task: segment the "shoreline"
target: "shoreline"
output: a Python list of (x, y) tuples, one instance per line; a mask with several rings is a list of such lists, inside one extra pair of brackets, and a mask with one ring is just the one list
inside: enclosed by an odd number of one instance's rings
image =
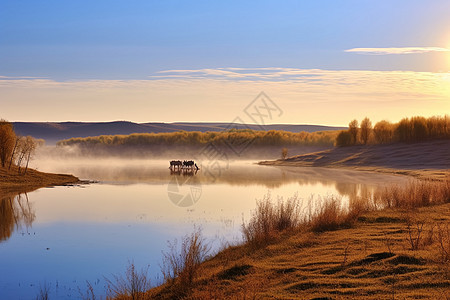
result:
[(388, 168), (376, 166), (353, 166), (335, 165), (331, 165), (315, 166), (307, 163), (297, 162), (287, 162), (280, 160), (273, 161), (260, 161), (256, 163), (260, 165), (278, 167), (293, 167), (316, 168), (343, 169), (348, 170), (370, 172), (386, 174), (395, 175), (400, 175), (412, 177), (417, 179), (426, 180), (432, 180), (441, 181), (446, 179), (450, 174), (450, 170), (442, 169), (431, 170), (429, 169), (400, 169)]
[[(276, 299), (398, 299), (444, 299), (445, 292), (450, 286), (450, 273), (448, 251), (448, 239), (450, 219), (450, 204), (447, 197), (446, 202), (412, 207), (402, 206), (364, 211), (356, 216), (354, 224), (314, 231), (306, 225), (274, 233), (273, 237), (260, 245), (245, 242), (237, 244), (229, 244), (200, 263), (195, 278), (188, 287), (179, 284), (181, 279), (173, 279), (148, 290), (145, 295), (153, 299), (225, 299), (229, 298)], [(404, 195), (409, 198), (410, 189)]]
[(61, 174), (40, 172), (34, 169), (28, 169), (26, 174), (18, 174), (17, 167), (12, 167), (11, 170), (4, 168), (0, 168), (0, 193), (19, 193), (30, 192), (41, 188), (57, 186), (61, 186), (86, 183), (78, 178), (70, 174)]
[(301, 167), (319, 167), (339, 169), (345, 169), (383, 173), (389, 174), (410, 176), (419, 179), (444, 180), (450, 177), (450, 141), (448, 140), (438, 140), (412, 144), (399, 143), (384, 145), (359, 145), (344, 147), (336, 147), (326, 150), (293, 156), (283, 159), (259, 161), (257, 165)]

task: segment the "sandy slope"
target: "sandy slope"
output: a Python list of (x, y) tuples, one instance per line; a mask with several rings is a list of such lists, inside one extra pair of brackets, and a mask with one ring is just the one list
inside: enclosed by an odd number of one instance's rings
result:
[(355, 146), (347, 147), (337, 147), (332, 149), (290, 157), (285, 160), (267, 161), (260, 162), (260, 164), (267, 165), (300, 166), (329, 167), (343, 167), (384, 172), (397, 173), (410, 175), (418, 177), (426, 177), (441, 178), (449, 175), (450, 169), (450, 140), (443, 140), (409, 144), (400, 143), (388, 145)]

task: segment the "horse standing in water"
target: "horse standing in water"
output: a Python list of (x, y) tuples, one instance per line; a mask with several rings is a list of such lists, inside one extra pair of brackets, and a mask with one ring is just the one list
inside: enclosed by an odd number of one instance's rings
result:
[(183, 161), (183, 168), (192, 169), (194, 168), (194, 161), (192, 160), (188, 161), (184, 160), (186, 161)]
[(179, 160), (172, 160), (171, 162), (170, 160), (170, 165), (169, 169), (174, 170), (180, 170), (182, 166), (182, 162)]

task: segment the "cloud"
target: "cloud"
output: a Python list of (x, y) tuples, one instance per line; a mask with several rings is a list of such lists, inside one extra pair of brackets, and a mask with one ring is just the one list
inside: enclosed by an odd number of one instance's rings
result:
[(25, 79), (46, 79), (49, 77), (42, 77), (26, 76), (0, 76), (0, 80), (13, 80), (18, 79), (16, 80)]
[(157, 72), (157, 75), (148, 76), (152, 79), (182, 78), (189, 79), (205, 79), (228, 80), (274, 81), (291, 80), (300, 79), (304, 80), (308, 78), (317, 77), (320, 70), (310, 69), (281, 68), (279, 67), (253, 68), (234, 68), (231, 67), (227, 68), (206, 69), (188, 70), (168, 70)]
[(393, 47), (389, 48), (354, 48), (345, 50), (345, 52), (348, 52), (369, 55), (377, 55), (398, 54), (416, 54), (432, 52), (450, 52), (450, 49), (446, 48), (436, 47), (400, 47), (396, 48)]
[(263, 90), (284, 112), (282, 118), (271, 120), (270, 123), (308, 123), (312, 124), (345, 125), (351, 119), (367, 116), (373, 121), (385, 119), (396, 121), (406, 116), (421, 115), (425, 116), (450, 114), (450, 72), (333, 70), (283, 68), (226, 68), (182, 70), (167, 70), (156, 73), (145, 80), (95, 80), (57, 81), (49, 79), (0, 79), (0, 88), (2, 113), (1, 118), (12, 120), (47, 121), (77, 120), (88, 121), (128, 120), (140, 122), (157, 121), (232, 121), (237, 115), (245, 122), (249, 122), (242, 110)]

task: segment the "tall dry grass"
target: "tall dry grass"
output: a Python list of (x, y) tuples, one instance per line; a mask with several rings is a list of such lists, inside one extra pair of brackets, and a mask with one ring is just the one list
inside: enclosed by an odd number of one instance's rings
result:
[(200, 229), (196, 229), (192, 234), (186, 236), (182, 239), (180, 249), (177, 242), (169, 243), (169, 250), (163, 253), (163, 260), (161, 270), (164, 281), (169, 285), (172, 292), (177, 298), (185, 297), (188, 294), (199, 274), (198, 272), (201, 263), (208, 257), (210, 250), (210, 246), (203, 237)]
[[(148, 269), (136, 270), (134, 263), (130, 262), (128, 266), (124, 277), (120, 275), (113, 275), (112, 279), (105, 278), (107, 290), (107, 299), (117, 299), (115, 300), (125, 299), (140, 300), (147, 299), (145, 294), (147, 290), (151, 288), (150, 280), (147, 275), (148, 273)], [(95, 298), (91, 287), (92, 296)], [(89, 296), (89, 292), (87, 295)], [(89, 289), (89, 283), (88, 286)]]
[(49, 299), (50, 289), (50, 285), (46, 283), (42, 284), (44, 285), (40, 284), (39, 289), (39, 291), (35, 299), (38, 300), (47, 300)]
[(308, 217), (308, 224), (313, 232), (331, 231), (343, 228), (350, 228), (355, 224), (359, 216), (365, 211), (365, 207), (361, 201), (354, 201), (350, 203), (348, 207), (343, 207), (341, 198), (330, 196), (317, 204), (315, 209)]
[(289, 198), (285, 201), (280, 198), (276, 201), (268, 194), (258, 201), (249, 221), (242, 224), (242, 230), (244, 242), (253, 248), (263, 247), (277, 239), (285, 231), (305, 229), (315, 232), (320, 232), (352, 227), (364, 212), (386, 208), (392, 208), (413, 209), (426, 206), (450, 203), (450, 180), (438, 182), (434, 181), (425, 181), (413, 180), (402, 186), (394, 185), (380, 188), (373, 193), (369, 193), (350, 199), (349, 204), (345, 206), (341, 198), (334, 196), (328, 196), (322, 199), (310, 199), (307, 205), (296, 196)]
[(253, 247), (257, 247), (264, 246), (278, 236), (279, 233), (284, 231), (298, 228), (302, 222), (300, 218), (300, 200), (296, 195), (284, 201), (280, 197), (277, 202), (272, 201), (271, 195), (267, 194), (261, 200), (257, 202), (256, 208), (251, 217), (248, 223), (243, 222), (242, 226), (242, 230), (244, 241)]
[(450, 263), (450, 227), (448, 223), (446, 224), (438, 224), (437, 227), (437, 238), (438, 246), (440, 257), (441, 262), (444, 263)]
[(394, 185), (385, 187), (377, 190), (373, 196), (373, 200), (376, 205), (382, 208), (401, 208), (410, 209), (439, 204), (450, 203), (450, 178), (443, 181), (431, 181), (427, 180), (421, 181), (417, 180), (413, 180), (402, 186)]
[(322, 199), (310, 199), (306, 204), (296, 196), (291, 197), (284, 201), (280, 197), (277, 201), (273, 201), (269, 193), (259, 201), (248, 223), (243, 222), (242, 227), (244, 242), (252, 248), (256, 248), (263, 247), (277, 239), (283, 233), (287, 231), (302, 230), (310, 230), (314, 232), (318, 232), (338, 229), (352, 226), (364, 210), (364, 206), (357, 202), (352, 202), (348, 207), (344, 207), (342, 199), (334, 196), (329, 196)]
[[(441, 204), (450, 202), (450, 180), (439, 182), (415, 180), (403, 186), (392, 186), (384, 187), (372, 193), (363, 193), (357, 197), (350, 199), (347, 206), (340, 197), (332, 196), (321, 198), (311, 198), (305, 202), (296, 195), (285, 200), (281, 198), (273, 199), (269, 193), (258, 201), (249, 221), (242, 224), (243, 244), (247, 250), (254, 251), (278, 241), (285, 233), (300, 232), (320, 233), (326, 231), (349, 228), (355, 225), (362, 214), (368, 211), (389, 208), (413, 209), (424, 206)], [(199, 277), (200, 264), (206, 259), (209, 248), (201, 236), (201, 232), (197, 230), (191, 235), (186, 236), (182, 241), (181, 248), (177, 247), (176, 243), (169, 244), (169, 251), (164, 253), (162, 272), (166, 283), (160, 294), (175, 298), (197, 299), (190, 293), (198, 282), (204, 282)], [(418, 227), (411, 225), (407, 231), (407, 240), (413, 250), (432, 244), (438, 246), (439, 261), (447, 264), (450, 260), (450, 233), (448, 224), (437, 225), (426, 232), (423, 225), (417, 223)], [(235, 259), (234, 255), (241, 257), (242, 253), (232, 255), (230, 249), (222, 249), (221, 255), (226, 262)], [(385, 233), (387, 250), (392, 253), (393, 242)], [(349, 245), (344, 250), (343, 266), (347, 261)]]

